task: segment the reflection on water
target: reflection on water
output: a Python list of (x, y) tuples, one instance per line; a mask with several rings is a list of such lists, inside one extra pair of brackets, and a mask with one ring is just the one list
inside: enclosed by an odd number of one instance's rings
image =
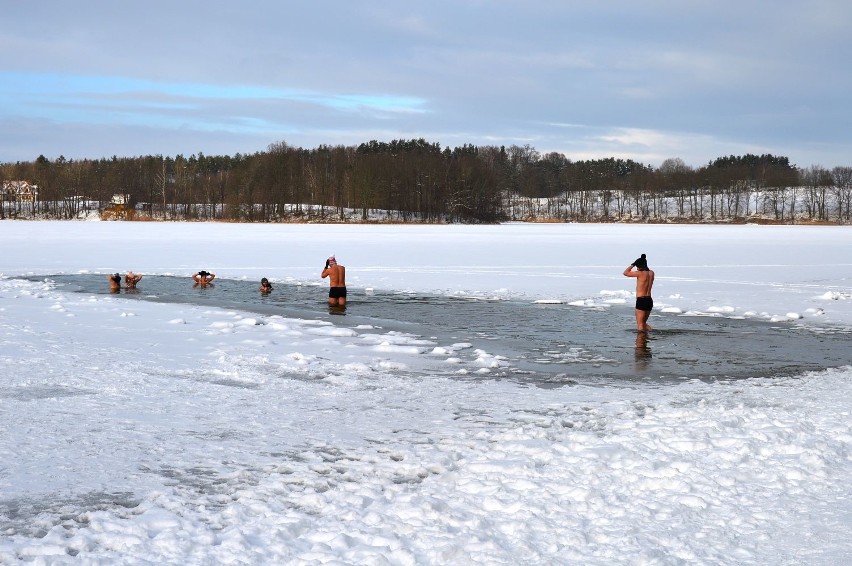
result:
[(648, 345), (649, 337), (648, 332), (639, 331), (637, 334), (635, 344), (635, 367), (638, 372), (643, 372), (647, 371), (652, 357), (652, 352)]
[[(815, 333), (791, 325), (721, 318), (652, 314), (655, 329), (649, 333), (636, 333), (632, 308), (613, 306), (606, 309), (593, 309), (557, 304), (536, 304), (520, 301), (491, 301), (414, 293), (350, 290), (346, 307), (327, 305), (327, 286), (275, 283), (273, 293), (258, 293), (258, 282), (220, 279), (204, 288), (196, 287), (190, 278), (147, 276), (133, 294), (126, 291), (115, 300), (142, 300), (166, 303), (184, 303), (311, 320), (325, 320), (357, 332), (396, 331), (423, 337), (443, 346), (463, 343), (472, 345), (465, 352), (481, 351), (507, 358), (506, 366), (491, 370), (489, 377), (505, 377), (537, 383), (571, 383), (596, 379), (649, 380), (694, 378), (705, 379), (787, 375), (852, 364), (852, 350), (847, 335), (829, 332)], [(105, 295), (110, 292), (101, 275), (64, 275), (49, 277), (65, 290)]]

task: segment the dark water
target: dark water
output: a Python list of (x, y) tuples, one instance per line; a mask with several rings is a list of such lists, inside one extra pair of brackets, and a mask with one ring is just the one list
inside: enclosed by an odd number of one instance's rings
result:
[[(366, 293), (361, 289), (350, 289), (346, 311), (331, 310), (326, 303), (327, 287), (275, 283), (273, 292), (263, 297), (258, 290), (259, 282), (217, 279), (213, 286), (203, 289), (193, 285), (192, 279), (161, 276), (146, 276), (135, 293), (122, 289), (115, 300), (140, 300), (201, 305), (295, 318), (325, 320), (344, 327), (371, 325), (386, 331), (400, 331), (435, 340), (440, 346), (466, 341), (476, 348), (507, 357), (509, 365), (488, 375), (553, 385), (604, 379), (651, 380), (709, 379), (782, 376), (852, 364), (852, 335), (838, 330), (822, 329), (818, 333), (790, 323), (773, 323), (712, 317), (653, 314), (649, 322), (656, 328), (648, 335), (636, 333), (632, 304), (598, 309), (516, 301), (488, 301), (421, 294), (382, 292)], [(110, 294), (105, 275), (60, 275), (48, 277), (65, 290), (95, 294)]]

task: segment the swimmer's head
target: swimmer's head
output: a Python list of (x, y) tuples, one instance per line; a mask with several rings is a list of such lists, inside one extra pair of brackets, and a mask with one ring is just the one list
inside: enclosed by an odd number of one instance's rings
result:
[(202, 270), (198, 272), (198, 275), (202, 277), (207, 277), (205, 276), (211, 275), (209, 273), (203, 270)]
[(648, 266), (646, 256), (647, 255), (643, 253), (639, 259), (635, 260), (634, 265), (637, 269), (642, 270), (648, 270)]
[(332, 256), (327, 259), (328, 266), (329, 265), (336, 265), (337, 263), (336, 258), (333, 256)]

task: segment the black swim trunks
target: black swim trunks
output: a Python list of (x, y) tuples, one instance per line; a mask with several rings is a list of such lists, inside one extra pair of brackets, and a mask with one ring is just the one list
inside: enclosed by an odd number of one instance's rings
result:
[(347, 298), (347, 292), (346, 287), (330, 287), (329, 292), (329, 298), (339, 299), (340, 298)]
[(651, 296), (642, 296), (636, 298), (636, 304), (635, 308), (638, 310), (646, 311), (650, 312), (653, 308), (653, 300)]

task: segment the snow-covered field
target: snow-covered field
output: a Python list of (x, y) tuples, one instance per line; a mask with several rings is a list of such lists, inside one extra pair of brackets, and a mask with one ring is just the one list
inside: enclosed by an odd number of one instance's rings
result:
[[(0, 563), (171, 564), (848, 564), (852, 556), (852, 368), (842, 367), (794, 377), (718, 381), (632, 382), (542, 388), (487, 377), (500, 351), (483, 352), (459, 369), (460, 380), (445, 368), (466, 345), (437, 343), (429, 337), (213, 308), (61, 291), (47, 280), (17, 280), (19, 276), (125, 271), (186, 277), (203, 268), (224, 279), (261, 279), (315, 286), (319, 305), (326, 299), (319, 273), (331, 253), (347, 266), (352, 311), (360, 295), (377, 289), (562, 303), (600, 309), (632, 302), (632, 282), (621, 271), (643, 252), (657, 275), (654, 291), (657, 310), (687, 316), (739, 317), (812, 329), (852, 329), (852, 230), (841, 227), (757, 226), (540, 225), (460, 226), (272, 225), (4, 221), (0, 231)], [(633, 327), (631, 308), (612, 311), (612, 324)]]

